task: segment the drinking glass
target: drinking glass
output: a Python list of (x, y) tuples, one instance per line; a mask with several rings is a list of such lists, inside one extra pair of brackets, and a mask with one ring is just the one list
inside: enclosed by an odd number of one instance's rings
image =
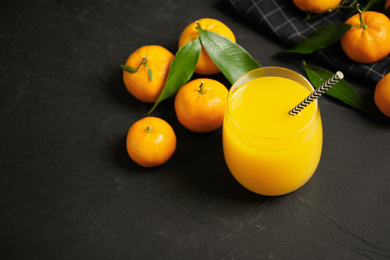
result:
[(300, 188), (312, 177), (319, 163), (322, 150), (323, 134), (321, 118), (317, 100), (313, 102), (298, 115), (292, 116), (287, 113), (310, 94), (314, 89), (307, 79), (292, 70), (280, 67), (263, 67), (249, 72), (240, 77), (229, 90), (227, 106), (224, 117), (223, 128), (223, 149), (225, 160), (230, 171), (236, 180), (247, 189), (258, 194), (270, 196), (284, 195)]

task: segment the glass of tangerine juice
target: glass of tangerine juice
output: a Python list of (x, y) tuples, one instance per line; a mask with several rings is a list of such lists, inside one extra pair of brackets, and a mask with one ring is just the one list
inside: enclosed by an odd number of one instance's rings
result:
[(271, 196), (283, 195), (294, 191), (300, 188), (311, 178), (317, 167), (321, 157), (323, 136), (321, 119), (317, 99), (295, 116), (289, 115), (289, 111), (314, 91), (313, 87), (303, 76), (289, 69), (278, 67), (263, 67), (249, 72), (240, 77), (232, 86), (228, 95), (227, 109), (224, 116), (223, 129), (223, 148), (225, 160), (230, 171), (237, 181), (246, 188), (251, 191), (262, 195)]

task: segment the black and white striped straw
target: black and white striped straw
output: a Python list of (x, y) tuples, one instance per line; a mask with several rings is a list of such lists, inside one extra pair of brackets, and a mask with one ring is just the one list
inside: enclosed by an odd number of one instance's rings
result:
[(344, 76), (342, 72), (338, 71), (330, 78), (319, 87), (307, 97), (300, 103), (292, 109), (289, 112), (289, 114), (294, 116), (295, 115), (299, 114), (299, 112), (309, 105), (312, 102), (318, 98), (323, 94), (330, 88), (339, 82)]

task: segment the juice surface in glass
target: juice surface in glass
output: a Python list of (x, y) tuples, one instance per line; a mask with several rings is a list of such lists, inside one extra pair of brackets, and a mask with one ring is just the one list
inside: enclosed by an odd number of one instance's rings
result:
[(225, 159), (229, 169), (238, 182), (248, 189), (259, 194), (271, 196), (287, 194), (301, 187), (311, 178), (317, 167), (321, 156), (322, 146), (322, 126), (317, 101), (315, 101), (301, 111), (299, 115), (292, 116), (287, 113), (310, 94), (314, 90), (308, 81), (298, 74), (290, 70), (277, 67), (264, 67), (245, 74), (234, 84), (229, 92), (227, 108), (223, 125), (223, 147)]

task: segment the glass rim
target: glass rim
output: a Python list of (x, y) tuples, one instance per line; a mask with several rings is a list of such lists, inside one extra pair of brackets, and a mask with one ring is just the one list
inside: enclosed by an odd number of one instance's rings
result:
[[(313, 121), (317, 113), (319, 108), (317, 99), (311, 103), (315, 103), (315, 108), (313, 113), (310, 119), (305, 126), (304, 126), (298, 131), (283, 136), (275, 137), (266, 137), (259, 135), (254, 134), (244, 129), (239, 125), (235, 121), (232, 116), (229, 108), (229, 102), (232, 96), (233, 91), (239, 88), (245, 84), (255, 79), (252, 79), (240, 85), (241, 86), (236, 86), (244, 77), (248, 77), (248, 75), (261, 70), (269, 70), (273, 69), (275, 70), (286, 71), (300, 78), (307, 83), (310, 88), (312, 93), (315, 89), (314, 88), (307, 78), (295, 71), (287, 68), (276, 66), (268, 66), (262, 67), (247, 72), (241, 76), (234, 82), (229, 90), (227, 98), (226, 106), (227, 110), (227, 115), (236, 127), (240, 130), (253, 137), (258, 138), (270, 140), (278, 140), (287, 138), (293, 136), (297, 135), (305, 130)], [(263, 77), (269, 76), (276, 77), (281, 77), (283, 76), (271, 75), (267, 75)]]

